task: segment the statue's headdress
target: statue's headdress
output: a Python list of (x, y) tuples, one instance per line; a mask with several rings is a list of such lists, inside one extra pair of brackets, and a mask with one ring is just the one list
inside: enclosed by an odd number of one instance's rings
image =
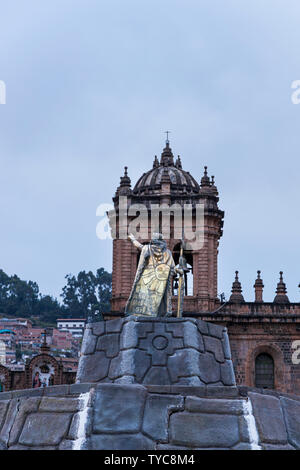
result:
[(155, 232), (152, 235), (151, 245), (159, 246), (162, 250), (165, 250), (167, 248), (167, 244), (165, 240), (164, 241), (163, 236), (161, 233)]

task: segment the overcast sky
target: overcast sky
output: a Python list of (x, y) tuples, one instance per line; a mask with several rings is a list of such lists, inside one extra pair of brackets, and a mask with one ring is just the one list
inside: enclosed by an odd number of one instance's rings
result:
[(181, 155), (183, 167), (199, 181), (207, 164), (209, 173), (215, 176), (220, 195), (220, 208), (225, 211), (224, 235), (220, 241), (219, 262), (219, 290), (229, 297), (235, 269), (239, 270), (245, 298), (250, 301), (254, 299), (253, 286), (257, 269), (261, 269), (265, 287), (265, 301), (273, 301), (280, 270), (284, 270), (290, 301), (299, 301), (299, 173), (300, 105), (291, 104), (292, 82), (300, 78), (300, 0), (153, 0), (149, 2), (142, 0), (14, 0), (0, 3), (0, 79), (5, 82), (7, 90), (6, 105), (0, 105), (0, 218), (1, 224), (0, 267), (9, 274), (16, 274), (24, 279), (37, 281), (43, 294), (59, 296), (66, 274), (103, 267), (111, 271), (111, 241), (99, 241), (96, 236), (96, 209), (99, 204), (111, 201), (126, 164), (133, 184), (143, 172), (151, 169), (154, 155), (162, 152), (166, 129), (171, 130), (170, 139), (173, 152)]

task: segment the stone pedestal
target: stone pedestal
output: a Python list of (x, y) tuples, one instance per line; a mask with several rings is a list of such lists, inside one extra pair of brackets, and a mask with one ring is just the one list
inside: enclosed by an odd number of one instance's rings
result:
[(158, 385), (216, 386), (235, 386), (235, 378), (231, 359), (229, 342), (226, 328), (214, 324), (191, 318), (152, 318), (131, 316), (125, 318), (88, 324), (85, 331), (76, 382), (81, 383), (87, 382), (129, 384)]

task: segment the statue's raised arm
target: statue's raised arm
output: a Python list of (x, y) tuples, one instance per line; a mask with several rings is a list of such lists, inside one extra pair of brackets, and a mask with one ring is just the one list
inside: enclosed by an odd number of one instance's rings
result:
[(131, 241), (134, 246), (141, 251), (142, 251), (143, 245), (135, 238), (133, 234), (129, 234), (127, 238)]

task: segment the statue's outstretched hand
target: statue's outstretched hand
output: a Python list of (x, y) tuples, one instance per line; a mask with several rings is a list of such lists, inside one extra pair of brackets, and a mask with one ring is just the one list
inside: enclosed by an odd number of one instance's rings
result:
[(179, 265), (177, 265), (174, 270), (176, 274), (180, 274), (178, 275), (183, 276), (184, 272), (182, 268), (179, 267)]
[(129, 234), (127, 237), (128, 240), (132, 242), (135, 247), (141, 251), (142, 251), (143, 247), (143, 245), (137, 240), (133, 234)]

